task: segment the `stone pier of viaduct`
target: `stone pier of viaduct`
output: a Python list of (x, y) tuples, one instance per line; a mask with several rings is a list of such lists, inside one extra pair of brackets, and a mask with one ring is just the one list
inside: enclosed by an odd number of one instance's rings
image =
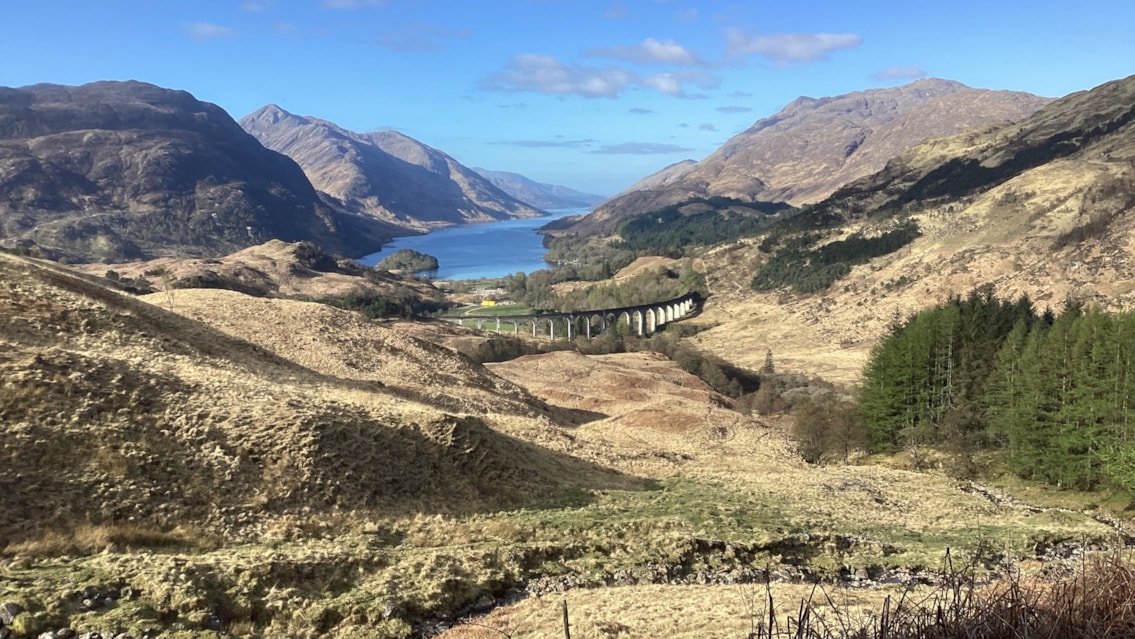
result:
[(497, 332), (502, 332), (502, 325), (512, 325), (512, 332), (519, 335), (522, 325), (527, 333), (530, 328), (533, 338), (546, 331), (553, 341), (557, 336), (557, 325), (562, 327), (562, 333), (569, 341), (584, 335), (587, 339), (600, 335), (621, 321), (625, 321), (631, 331), (641, 337), (652, 334), (665, 324), (689, 317), (700, 308), (701, 297), (696, 291), (680, 297), (663, 302), (634, 306), (567, 312), (551, 312), (520, 315), (470, 315), (445, 319), (464, 325), (469, 321), (482, 330), (486, 324), (495, 327)]

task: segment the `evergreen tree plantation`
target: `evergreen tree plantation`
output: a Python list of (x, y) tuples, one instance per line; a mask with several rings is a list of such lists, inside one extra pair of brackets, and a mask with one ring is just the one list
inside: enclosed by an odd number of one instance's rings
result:
[(1007, 468), (1020, 476), (1062, 487), (1090, 490), (1108, 487), (1135, 489), (1135, 440), (1133, 434), (1135, 383), (1131, 365), (1135, 352), (1135, 313), (1110, 314), (1069, 302), (1059, 316), (1047, 311), (1039, 314), (1027, 297), (1012, 301), (998, 299), (985, 289), (917, 314), (898, 325), (876, 347), (866, 369), (859, 409), (867, 427), (870, 451), (884, 452), (906, 445), (949, 445), (971, 450), (979, 447), (1000, 450)]

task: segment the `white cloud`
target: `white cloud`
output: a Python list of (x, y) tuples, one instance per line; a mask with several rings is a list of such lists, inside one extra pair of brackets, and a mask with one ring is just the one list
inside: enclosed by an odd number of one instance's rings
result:
[(716, 127), (710, 123), (704, 123), (699, 125), (698, 129), (704, 131), (717, 131)]
[(685, 91), (684, 84), (694, 84), (703, 89), (714, 89), (720, 85), (720, 78), (711, 74), (701, 71), (677, 71), (679, 72), (658, 74), (642, 78), (638, 81), (638, 85), (654, 88), (663, 94), (679, 97), (688, 97), (703, 98), (707, 96), (699, 94), (689, 94)]
[(894, 66), (872, 74), (872, 79), (880, 81), (911, 80), (926, 77), (927, 73), (924, 69), (913, 65), (905, 66)]
[(686, 93), (685, 86), (692, 84), (704, 89), (716, 88), (720, 83), (720, 79), (712, 74), (698, 70), (681, 71), (642, 77), (628, 70), (613, 66), (601, 68), (566, 64), (551, 56), (531, 54), (520, 54), (513, 57), (504, 70), (485, 77), (480, 82), (480, 87), (485, 90), (517, 92), (532, 92), (559, 95), (575, 95), (588, 98), (615, 98), (628, 88), (635, 87), (653, 88), (666, 95), (689, 98), (705, 96)]
[(202, 42), (215, 40), (230, 39), (236, 36), (236, 32), (230, 28), (212, 23), (200, 22), (195, 22), (184, 25), (185, 32), (195, 41)]
[(752, 109), (748, 107), (742, 106), (724, 106), (716, 108), (716, 110), (723, 113), (733, 114), (736, 113), (746, 113), (751, 111)]
[(759, 36), (751, 36), (738, 29), (731, 29), (726, 32), (728, 43), (728, 54), (733, 56), (751, 54), (765, 56), (782, 65), (798, 62), (810, 62), (826, 58), (832, 50), (858, 47), (862, 42), (862, 38), (855, 34), (807, 33), (778, 34)]
[(524, 91), (564, 95), (578, 95), (589, 98), (614, 98), (634, 81), (634, 74), (614, 67), (598, 68), (567, 65), (550, 56), (531, 54), (518, 54), (513, 57), (505, 70), (488, 76), (481, 81), (481, 87), (488, 90), (507, 91)]
[(705, 64), (696, 53), (684, 47), (673, 40), (662, 41), (648, 37), (640, 44), (629, 46), (620, 45), (612, 47), (590, 49), (584, 52), (586, 56), (618, 59), (639, 64), (701, 65)]

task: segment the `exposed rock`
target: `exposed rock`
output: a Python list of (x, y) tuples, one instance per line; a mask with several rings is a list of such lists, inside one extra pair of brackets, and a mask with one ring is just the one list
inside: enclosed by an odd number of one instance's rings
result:
[(6, 626), (10, 626), (15, 618), (24, 611), (19, 605), (9, 602), (7, 603), (0, 604), (0, 625)]

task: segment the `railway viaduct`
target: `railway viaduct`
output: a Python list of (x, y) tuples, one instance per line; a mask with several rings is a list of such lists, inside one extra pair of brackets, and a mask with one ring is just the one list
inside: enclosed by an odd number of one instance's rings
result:
[(700, 309), (702, 300), (700, 294), (692, 292), (683, 296), (662, 302), (634, 306), (566, 312), (549, 312), (520, 315), (469, 315), (446, 319), (463, 325), (467, 322), (474, 322), (478, 329), (483, 329), (485, 324), (496, 325), (496, 332), (502, 332), (501, 325), (512, 324), (513, 334), (519, 334), (522, 324), (527, 332), (530, 324), (533, 338), (543, 332), (542, 325), (547, 327), (547, 332), (552, 341), (557, 337), (557, 325), (562, 326), (567, 339), (572, 340), (582, 335), (588, 339), (601, 334), (622, 320), (640, 337), (652, 334), (665, 324), (686, 318)]

